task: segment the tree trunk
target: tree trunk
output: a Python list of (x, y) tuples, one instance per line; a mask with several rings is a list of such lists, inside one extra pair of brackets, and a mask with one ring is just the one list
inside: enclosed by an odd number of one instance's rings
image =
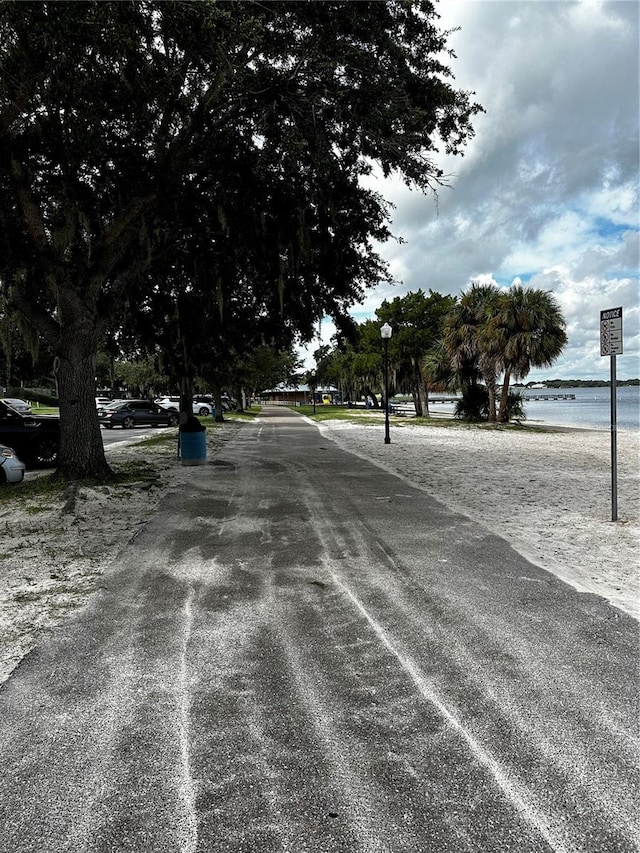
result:
[(58, 474), (66, 480), (93, 479), (103, 481), (111, 478), (112, 472), (106, 460), (95, 402), (95, 387), (97, 340), (95, 331), (90, 324), (78, 320), (69, 322), (62, 327), (58, 351), (54, 368), (57, 380), (60, 408), (60, 448)]
[(180, 425), (186, 423), (189, 418), (193, 416), (193, 389), (191, 379), (187, 376), (182, 375), (180, 379), (180, 409), (179, 418)]
[(507, 370), (503, 379), (500, 403), (498, 418), (499, 422), (503, 423), (507, 422), (507, 411), (510, 379), (511, 373)]
[(497, 419), (496, 416), (496, 385), (494, 381), (487, 383), (487, 387), (489, 398), (489, 406), (488, 421), (491, 423), (495, 423)]
[(419, 382), (416, 387), (413, 393), (414, 403), (416, 410), (416, 415), (419, 417), (423, 417), (427, 418), (430, 417), (428, 402), (428, 394), (425, 386), (423, 382)]
[(216, 409), (215, 422), (224, 422), (224, 417), (223, 412), (221, 392), (220, 388), (218, 386), (214, 386), (212, 395), (214, 399), (215, 409)]

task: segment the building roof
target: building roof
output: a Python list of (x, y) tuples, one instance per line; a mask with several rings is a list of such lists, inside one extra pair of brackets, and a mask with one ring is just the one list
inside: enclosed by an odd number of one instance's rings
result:
[(295, 385), (288, 385), (284, 383), (281, 383), (274, 388), (270, 389), (266, 389), (262, 391), (263, 394), (282, 393), (311, 392), (309, 386), (305, 384)]
[[(260, 393), (266, 394), (281, 393), (311, 393), (312, 390), (308, 384), (290, 385), (285, 383), (281, 383), (274, 388), (264, 390)], [(319, 392), (326, 391), (337, 391), (338, 389), (334, 386), (329, 386), (325, 387), (317, 387), (315, 390)]]

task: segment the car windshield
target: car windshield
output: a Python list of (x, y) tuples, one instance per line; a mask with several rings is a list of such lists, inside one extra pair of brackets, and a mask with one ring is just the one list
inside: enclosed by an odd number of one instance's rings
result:
[(9, 418), (25, 420), (25, 416), (8, 404), (3, 400), (0, 403), (0, 415), (5, 418)]

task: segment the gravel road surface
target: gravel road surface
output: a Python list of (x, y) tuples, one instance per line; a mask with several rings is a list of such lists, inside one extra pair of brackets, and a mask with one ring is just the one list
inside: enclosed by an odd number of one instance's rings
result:
[(20, 665), (0, 690), (0, 852), (5, 853), (100, 853), (108, 851), (147, 853), (338, 853), (460, 853), (464, 851), (531, 853), (625, 853), (638, 850), (638, 623), (595, 596), (581, 594), (527, 561), (485, 528), (445, 508), (419, 489), (338, 447), (297, 414), (269, 406), (206, 466), (195, 467), (188, 486), (166, 498), (160, 512), (121, 554), (103, 589), (78, 613)]

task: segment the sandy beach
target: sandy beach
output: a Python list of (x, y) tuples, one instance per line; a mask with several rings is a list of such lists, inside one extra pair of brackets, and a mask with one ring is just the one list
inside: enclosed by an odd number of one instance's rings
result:
[[(640, 616), (640, 434), (618, 434), (618, 523), (611, 522), (609, 433), (584, 430), (563, 430), (548, 432), (475, 429), (459, 425), (446, 428), (391, 424), (391, 445), (383, 444), (383, 428), (336, 420), (325, 422), (319, 429), (341, 446), (396, 473), (424, 489), (451, 508), (470, 517), (507, 540), (517, 551), (578, 589), (605, 597), (620, 611)], [(189, 483), (199, 470), (182, 466), (176, 461), (174, 441), (144, 449), (144, 458), (152, 464), (157, 476), (122, 487), (85, 487), (64, 492), (54, 500), (17, 500), (0, 504), (0, 682), (8, 677), (19, 661), (53, 629), (100, 587), (102, 577), (136, 533), (153, 514), (162, 496)], [(208, 435), (209, 457), (219, 453), (242, 425), (230, 420)], [(115, 466), (141, 460), (141, 446), (125, 441), (108, 455)]]
[(599, 595), (624, 612), (640, 618), (640, 432), (617, 431), (618, 522), (612, 524), (610, 432), (560, 427), (543, 431), (473, 428), (460, 424), (453, 427), (427, 427), (391, 422), (391, 444), (384, 445), (382, 426), (366, 426), (338, 420), (322, 423), (327, 435), (344, 448), (397, 473), (427, 491), (450, 508), (469, 517), (506, 540), (523, 556), (581, 591)]

